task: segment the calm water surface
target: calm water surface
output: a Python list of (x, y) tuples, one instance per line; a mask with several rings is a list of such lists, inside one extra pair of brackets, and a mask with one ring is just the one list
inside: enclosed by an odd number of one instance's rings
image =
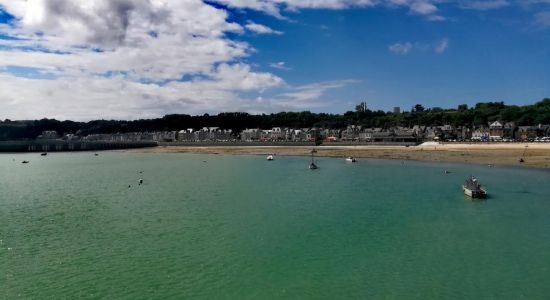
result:
[[(91, 153), (51, 154), (44, 158), (36, 154), (0, 154), (0, 299), (313, 299), (548, 299), (550, 295), (550, 172), (536, 170), (373, 160), (361, 160), (355, 164), (347, 164), (341, 159), (318, 159), (319, 171), (307, 170), (308, 158), (278, 156), (272, 163), (259, 156), (130, 154), (112, 152), (95, 156)], [(491, 197), (485, 202), (471, 202), (463, 196), (460, 186), (468, 174), (475, 174), (489, 190)], [(144, 178), (144, 185), (138, 186), (138, 178)], [(452, 174), (444, 175), (444, 169), (452, 170)], [(19, 162), (29, 160), (27, 166)]]

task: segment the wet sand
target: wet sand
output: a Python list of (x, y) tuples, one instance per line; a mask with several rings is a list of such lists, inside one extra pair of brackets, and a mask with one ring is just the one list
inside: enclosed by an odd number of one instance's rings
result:
[[(550, 168), (550, 144), (536, 143), (508, 143), (506, 144), (455, 144), (423, 145), (407, 147), (401, 146), (336, 146), (326, 145), (314, 147), (310, 146), (212, 146), (204, 147), (182, 146), (162, 146), (151, 148), (128, 150), (132, 152), (147, 153), (179, 153), (212, 154), (253, 155), (266, 155), (270, 154), (300, 156), (309, 155), (312, 148), (317, 150), (317, 156), (328, 157), (342, 157), (353, 156), (357, 158), (367, 158), (426, 161), (502, 165), (510, 165), (541, 168)], [(519, 163), (520, 158), (524, 159), (525, 163)]]

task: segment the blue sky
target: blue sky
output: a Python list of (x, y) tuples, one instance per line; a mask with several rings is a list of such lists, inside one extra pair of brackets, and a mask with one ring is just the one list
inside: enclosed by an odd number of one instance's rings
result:
[[(259, 15), (256, 20), (284, 32), (281, 36), (260, 36), (249, 40), (260, 52), (250, 59), (255, 63), (263, 65), (267, 61), (282, 61), (292, 70), (275, 72), (290, 82), (302, 84), (312, 81), (322, 81), (345, 78), (358, 80), (359, 82), (336, 92), (349, 100), (342, 103), (364, 99), (374, 108), (388, 109), (392, 106), (410, 107), (415, 103), (421, 103), (431, 106), (453, 107), (461, 103), (473, 104), (477, 101), (492, 100), (520, 104), (529, 103), (550, 95), (550, 37), (548, 29), (533, 26), (531, 12), (512, 7), (495, 11), (466, 11), (450, 7), (444, 11), (451, 21), (431, 22), (419, 17), (409, 15), (404, 10), (370, 9), (360, 9), (340, 11), (306, 11), (289, 16), (298, 22), (291, 23)], [(442, 53), (436, 53), (431, 49), (413, 49), (406, 54), (397, 54), (389, 51), (389, 45), (408, 42), (428, 47), (444, 39), (448, 39), (448, 48)]]
[(42, 1), (0, 0), (0, 83), (0, 98), (6, 108), (0, 117), (14, 119), (48, 117), (67, 119), (127, 118), (156, 117), (168, 113), (213, 113), (224, 111), (272, 112), (287, 110), (306, 110), (341, 113), (354, 108), (355, 104), (365, 100), (370, 108), (386, 110), (398, 105), (406, 110), (417, 103), (432, 107), (454, 107), (463, 103), (472, 105), (480, 101), (502, 101), (512, 104), (530, 104), (550, 95), (550, 0), (514, 0), (463, 1), (439, 0), (321, 0), (317, 2), (293, 0), (255, 0), (245, 1), (219, 0), (206, 3), (198, 0), (171, 1), (164, 7), (157, 7), (147, 0), (94, 0), (87, 6), (68, 0), (56, 0), (59, 9), (43, 6)]

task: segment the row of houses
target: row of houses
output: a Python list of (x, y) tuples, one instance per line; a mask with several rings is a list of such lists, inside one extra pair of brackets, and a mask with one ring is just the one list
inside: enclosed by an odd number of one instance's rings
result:
[(474, 140), (489, 141), (512, 140), (516, 140), (525, 141), (534, 140), (538, 137), (546, 137), (550, 136), (550, 125), (528, 126), (517, 126), (512, 122), (502, 123), (496, 120), (487, 127), (479, 128), (472, 132), (471, 139)]
[[(487, 125), (474, 128), (466, 127), (454, 127), (450, 125), (438, 126), (425, 126), (378, 128), (373, 128), (351, 125), (344, 129), (303, 128), (297, 129), (292, 128), (276, 127), (267, 130), (258, 128), (246, 129), (238, 133), (228, 129), (222, 129), (218, 127), (205, 127), (199, 130), (189, 129), (177, 131), (139, 132), (108, 134), (96, 134), (80, 137), (73, 135), (65, 135), (62, 139), (76, 139), (87, 141), (134, 142), (150, 141), (157, 142), (214, 142), (218, 141), (275, 142), (281, 141), (290, 142), (311, 142), (320, 140), (326, 142), (373, 142), (388, 143), (392, 142), (409, 143), (419, 143), (425, 141), (499, 141), (506, 140), (529, 141), (534, 140), (538, 137), (550, 137), (550, 125), (528, 126), (516, 126), (512, 123), (502, 123), (497, 121)], [(55, 131), (46, 131), (38, 139), (47, 139), (60, 138)]]
[(166, 142), (171, 142), (184, 141), (188, 142), (201, 141), (227, 141), (236, 140), (232, 130), (221, 129), (218, 127), (206, 127), (199, 130), (189, 129), (178, 131), (141, 132), (120, 133), (110, 134), (93, 134), (80, 138), (85, 141), (99, 141), (122, 142), (138, 142), (143, 141)]

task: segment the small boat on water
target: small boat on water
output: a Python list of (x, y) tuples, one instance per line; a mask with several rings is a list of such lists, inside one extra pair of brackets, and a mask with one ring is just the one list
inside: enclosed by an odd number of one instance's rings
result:
[(318, 152), (317, 151), (313, 149), (311, 152), (311, 162), (309, 166), (310, 171), (311, 170), (318, 169), (317, 165), (314, 162), (314, 153)]
[(42, 153), (41, 152), (41, 156), (46, 156), (49, 154), (46, 152)]
[(467, 179), (463, 185), (463, 188), (464, 194), (472, 198), (476, 198), (483, 199), (487, 197), (487, 192), (481, 185), (478, 181), (477, 179), (472, 176), (468, 179)]
[(26, 160), (25, 160), (21, 162), (23, 163), (21, 164), (27, 164), (30, 162)]
[(346, 160), (345, 158), (346, 162), (350, 162), (355, 163), (356, 161), (356, 159), (355, 158), (350, 156), (351, 157), (347, 157)]
[(268, 161), (273, 161), (274, 160), (274, 156), (272, 155), (268, 155), (267, 158)]

